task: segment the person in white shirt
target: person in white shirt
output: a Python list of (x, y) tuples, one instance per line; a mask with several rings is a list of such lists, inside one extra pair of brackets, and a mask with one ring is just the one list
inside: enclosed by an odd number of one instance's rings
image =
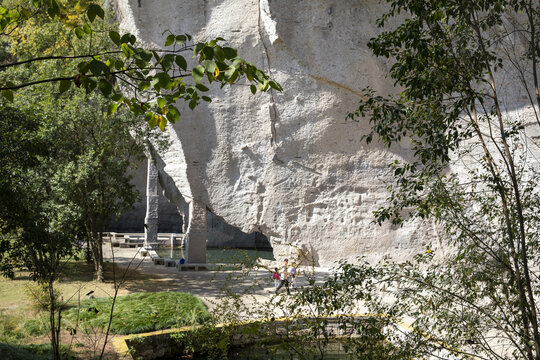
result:
[(289, 279), (290, 274), (288, 271), (288, 259), (284, 259), (284, 265), (281, 278), (281, 282), (275, 291), (276, 295), (282, 287), (285, 286), (286, 289), (288, 294), (290, 294), (289, 286), (289, 282), (288, 277)]
[(289, 282), (291, 286), (295, 289), (297, 288), (296, 278), (297, 276), (297, 272), (295, 267), (293, 266), (291, 266), (288, 270), (289, 276), (290, 274), (290, 278)]

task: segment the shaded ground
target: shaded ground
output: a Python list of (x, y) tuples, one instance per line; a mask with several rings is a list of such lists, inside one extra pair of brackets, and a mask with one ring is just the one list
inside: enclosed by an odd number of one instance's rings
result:
[[(30, 289), (35, 284), (30, 280), (28, 272), (18, 272), (13, 280), (0, 277), (0, 313), (2, 317), (0, 327), (2, 337), (11, 338), (15, 343), (19, 342), (37, 344), (50, 342), (48, 335), (34, 337), (26, 335), (21, 327), (30, 319), (35, 319), (45, 325), (48, 321), (44, 313), (39, 314), (34, 308)], [(91, 297), (109, 297), (114, 295), (114, 278), (120, 279), (123, 272), (119, 271), (119, 267), (113, 272), (112, 262), (105, 263), (105, 281), (101, 283), (93, 280), (93, 272), (92, 265), (80, 261), (66, 264), (64, 275), (56, 286), (65, 302), (75, 304), (79, 301)], [(64, 345), (71, 346), (72, 350), (83, 359), (92, 359), (100, 355), (104, 337), (103, 331), (97, 328), (86, 334), (79, 332), (74, 334), (68, 329), (63, 328), (61, 332), (61, 340)], [(177, 286), (175, 282), (167, 279), (163, 279), (152, 273), (147, 273), (135, 270), (131, 270), (125, 273), (125, 285), (121, 286), (118, 295), (126, 295), (133, 292), (152, 292), (174, 290)], [(111, 335), (108, 340), (104, 358), (109, 359), (116, 359), (116, 352), (110, 341), (115, 335)]]
[[(124, 289), (129, 292), (146, 291), (175, 291), (188, 292), (201, 297), (211, 310), (224, 292), (233, 291), (238, 294), (245, 293), (249, 301), (258, 300), (262, 303), (273, 296), (274, 284), (271, 270), (251, 270), (248, 274), (243, 272), (240, 268), (236, 271), (179, 271), (173, 267), (166, 267), (162, 265), (155, 265), (149, 257), (144, 258), (138, 253), (138, 249), (128, 248), (114, 248), (104, 245), (104, 256), (111, 262), (114, 254), (114, 261), (122, 271), (128, 270), (125, 274), (129, 274), (134, 268), (140, 273), (139, 277), (146, 277), (146, 280), (140, 278), (136, 280), (126, 282)], [(313, 275), (316, 282), (322, 282), (329, 274), (328, 269), (316, 268)], [(305, 273), (314, 271), (307, 268), (301, 270), (297, 282), (299, 287), (307, 284)], [(267, 262), (268, 269), (281, 266), (276, 262)]]
[[(274, 298), (274, 286), (270, 270), (252, 270), (247, 273), (240, 269), (236, 271), (179, 271), (175, 268), (161, 265), (154, 265), (150, 258), (140, 256), (136, 249), (112, 248), (108, 244), (104, 246), (105, 268), (105, 281), (100, 283), (93, 280), (92, 265), (83, 262), (67, 263), (64, 275), (57, 285), (65, 301), (73, 303), (92, 297), (104, 297), (113, 296), (115, 284), (121, 283), (119, 296), (137, 292), (177, 291), (190, 293), (199, 296), (211, 311), (218, 305), (225, 293), (235, 293), (246, 303), (253, 307), (262, 306)], [(11, 322), (22, 322), (32, 317), (36, 317), (36, 312), (31, 305), (31, 297), (26, 289), (31, 282), (27, 273), (19, 272), (14, 280), (0, 278), (0, 313), (8, 317)], [(61, 335), (63, 344), (71, 345), (72, 349), (83, 359), (95, 358), (101, 351), (104, 335), (102, 330), (97, 328), (88, 334), (77, 333), (72, 335), (70, 329), (63, 329)], [(117, 359), (115, 351), (111, 344), (112, 334), (109, 338), (105, 354), (105, 359)], [(314, 276), (318, 283), (328, 277), (328, 270), (318, 268)], [(28, 338), (33, 343), (45, 343), (50, 341), (47, 336)], [(304, 275), (300, 274), (298, 281), (298, 286), (307, 285), (305, 273), (310, 271), (304, 268)], [(280, 264), (267, 262), (268, 268), (272, 269)], [(278, 310), (274, 315), (278, 317), (283, 316), (284, 312)], [(250, 314), (241, 314), (247, 318)]]

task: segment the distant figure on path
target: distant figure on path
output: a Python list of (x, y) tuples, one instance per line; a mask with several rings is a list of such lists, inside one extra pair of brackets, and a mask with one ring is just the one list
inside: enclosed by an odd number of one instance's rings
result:
[(281, 281), (280, 282), (280, 277), (279, 272), (277, 267), (276, 267), (274, 272), (272, 276), (272, 277), (274, 281), (275, 287), (276, 292), (279, 286)]
[(288, 271), (288, 259), (284, 259), (284, 265), (282, 273), (281, 281), (275, 292), (277, 294), (282, 287), (285, 286), (288, 294), (290, 294), (288, 277), (290, 276), (289, 272)]
[(291, 266), (288, 271), (288, 272), (290, 275), (290, 283), (295, 290), (297, 287), (296, 279), (297, 275), (297, 271), (295, 267), (293, 266)]

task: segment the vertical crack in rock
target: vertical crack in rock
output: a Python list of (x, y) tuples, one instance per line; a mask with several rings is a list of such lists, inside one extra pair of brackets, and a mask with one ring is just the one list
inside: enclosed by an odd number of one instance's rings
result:
[[(277, 133), (275, 124), (278, 120), (278, 115), (274, 99), (274, 89), (270, 88), (270, 101), (271, 141), (275, 154), (274, 158), (278, 161), (277, 156), (279, 148), (277, 141)], [(261, 42), (264, 49), (264, 53), (267, 61), (268, 75), (272, 76), (270, 57), (268, 53), (268, 49), (265, 42), (261, 25), (262, 21), (262, 9), (261, 2), (264, 0), (259, 0), (258, 5), (258, 11), (259, 9), (258, 18), (258, 33), (260, 37)]]

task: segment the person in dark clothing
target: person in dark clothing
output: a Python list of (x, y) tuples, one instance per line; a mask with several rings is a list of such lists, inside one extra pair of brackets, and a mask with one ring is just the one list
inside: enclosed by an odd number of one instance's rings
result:
[(286, 289), (288, 294), (290, 294), (289, 286), (289, 282), (288, 277), (289, 279), (290, 274), (288, 271), (288, 259), (284, 259), (284, 265), (281, 278), (281, 281), (275, 292), (277, 295), (279, 291), (284, 285)]

